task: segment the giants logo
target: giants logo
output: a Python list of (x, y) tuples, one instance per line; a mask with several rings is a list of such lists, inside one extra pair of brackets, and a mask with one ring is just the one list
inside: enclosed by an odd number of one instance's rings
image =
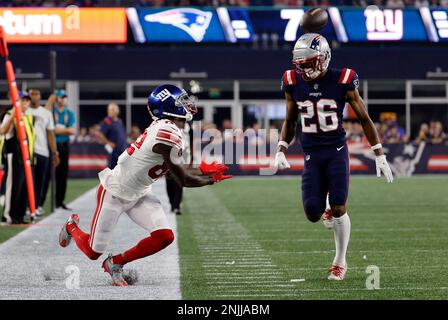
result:
[(162, 101), (162, 102), (166, 100), (170, 97), (171, 97), (171, 94), (169, 90), (167, 89), (165, 89), (163, 90), (156, 95), (156, 97)]
[(403, 37), (403, 10), (390, 10), (392, 9), (381, 10), (375, 6), (368, 6), (364, 12), (366, 19), (367, 39), (376, 41), (395, 40), (401, 40)]

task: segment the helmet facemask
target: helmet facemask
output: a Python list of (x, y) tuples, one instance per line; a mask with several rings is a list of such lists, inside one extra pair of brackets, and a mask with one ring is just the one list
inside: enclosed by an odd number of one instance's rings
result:
[(176, 99), (175, 104), (178, 107), (183, 107), (186, 113), (185, 118), (188, 121), (192, 121), (193, 117), (197, 112), (197, 108), (196, 104), (197, 102), (197, 97), (188, 95), (188, 93), (184, 92)]
[(328, 64), (329, 60), (325, 58), (325, 55), (319, 54), (314, 57), (306, 59), (302, 58), (299, 58), (292, 61), (297, 71), (305, 81), (311, 81), (316, 79), (328, 68)]

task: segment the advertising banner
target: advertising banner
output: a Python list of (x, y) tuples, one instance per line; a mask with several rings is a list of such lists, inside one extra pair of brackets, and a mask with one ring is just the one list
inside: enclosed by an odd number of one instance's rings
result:
[(75, 6), (70, 6), (66, 8), (0, 8), (0, 24), (4, 29), (9, 43), (125, 43), (127, 40), (127, 24), (125, 10), (124, 8), (79, 8)]
[[(394, 176), (411, 176), (415, 174), (448, 174), (448, 145), (411, 144), (401, 144), (383, 145)], [(108, 155), (103, 145), (88, 143), (74, 143), (71, 147), (69, 162), (70, 177), (77, 178), (97, 178), (97, 173), (107, 166)], [(274, 157), (267, 155), (262, 156), (252, 153), (247, 150), (242, 154), (235, 152), (239, 147), (234, 143), (233, 163), (228, 165), (230, 169), (229, 173), (235, 175), (260, 175), (260, 172), (270, 172), (261, 170), (268, 168)], [(350, 174), (376, 174), (375, 158), (370, 146), (362, 143), (348, 143), (350, 155)], [(291, 169), (277, 172), (276, 175), (300, 175), (304, 167), (304, 156), (299, 145), (295, 144), (288, 149), (287, 156)], [(223, 143), (222, 150), (226, 148)]]

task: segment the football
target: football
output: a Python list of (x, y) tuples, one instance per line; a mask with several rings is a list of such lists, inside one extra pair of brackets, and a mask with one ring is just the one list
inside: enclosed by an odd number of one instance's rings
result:
[(305, 33), (319, 33), (323, 29), (326, 24), (328, 20), (328, 15), (325, 9), (319, 8), (313, 8), (308, 10), (304, 13), (300, 23), (301, 30)]

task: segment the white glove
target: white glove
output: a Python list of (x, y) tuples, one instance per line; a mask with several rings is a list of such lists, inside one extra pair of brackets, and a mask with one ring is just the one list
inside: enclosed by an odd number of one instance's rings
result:
[(111, 154), (113, 151), (113, 147), (109, 144), (104, 145), (105, 148), (108, 153)]
[(384, 155), (379, 155), (381, 156), (376, 156), (375, 163), (376, 161), (376, 167), (377, 177), (379, 177), (381, 176), (381, 172), (383, 173), (388, 183), (392, 183), (394, 178), (392, 172), (386, 159), (386, 156)]
[(282, 152), (277, 152), (275, 156), (275, 160), (274, 165), (277, 169), (281, 170), (286, 169), (291, 167), (289, 163), (287, 161), (284, 153)]

